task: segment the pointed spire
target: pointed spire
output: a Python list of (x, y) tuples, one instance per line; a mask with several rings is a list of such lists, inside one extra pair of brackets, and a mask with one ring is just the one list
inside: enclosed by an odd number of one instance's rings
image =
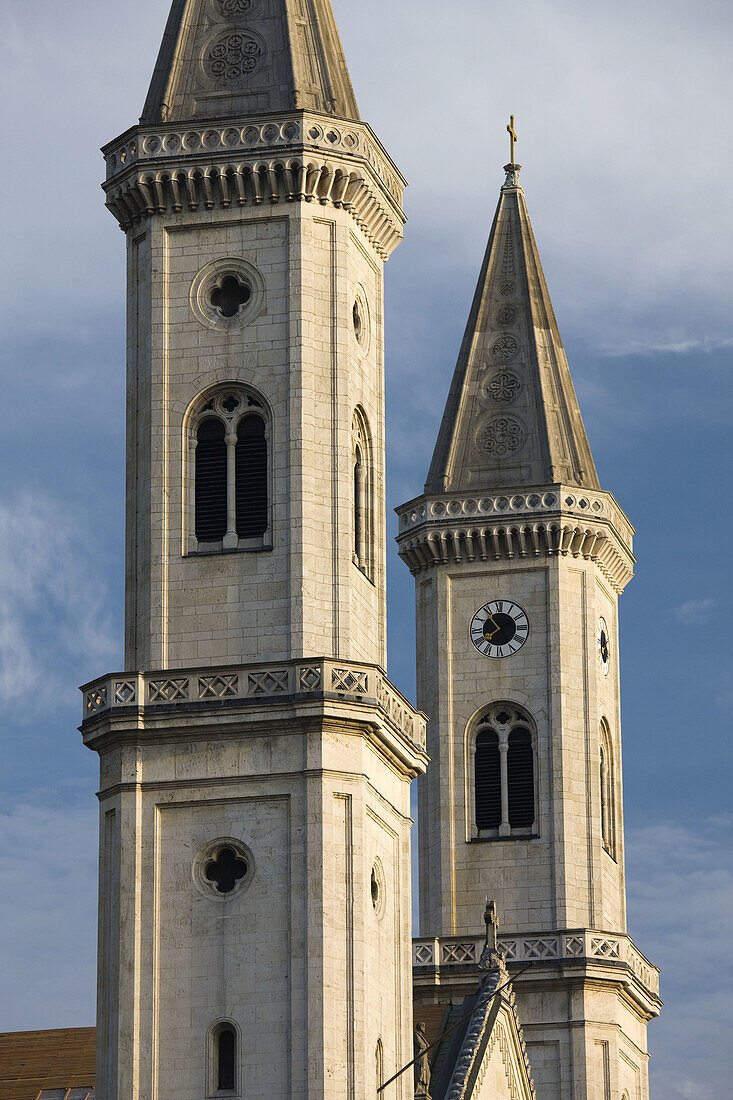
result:
[(519, 178), (520, 165), (513, 162), (513, 119), (509, 128), (512, 149), (476, 291), (453, 379), (426, 485), (426, 492), (462, 491), (477, 492), (506, 488), (562, 483), (596, 489), (600, 487), (541, 264)]
[(328, 113), (341, 118), (360, 119), (330, 0), (173, 0), (165, 34), (140, 123), (177, 122), (287, 111), (299, 108)]

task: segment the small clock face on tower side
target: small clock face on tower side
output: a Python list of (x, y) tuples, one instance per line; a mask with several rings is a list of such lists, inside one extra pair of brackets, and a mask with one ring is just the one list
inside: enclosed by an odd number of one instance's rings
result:
[(508, 599), (490, 601), (477, 611), (471, 620), (470, 629), (471, 640), (476, 649), (484, 656), (492, 658), (504, 658), (513, 655), (524, 645), (529, 634), (529, 623), (527, 615), (523, 608)]
[(598, 628), (598, 651), (600, 660), (604, 675), (608, 675), (610, 664), (610, 637), (608, 627), (604, 618), (600, 618)]

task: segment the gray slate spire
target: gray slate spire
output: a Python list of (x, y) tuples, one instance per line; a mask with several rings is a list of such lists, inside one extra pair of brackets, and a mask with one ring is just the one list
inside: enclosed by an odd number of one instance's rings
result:
[(360, 119), (333, 13), (329, 0), (173, 0), (165, 34), (140, 123), (180, 122), (304, 109), (328, 113), (341, 118)]
[(600, 486), (546, 284), (523, 193), (518, 181), (519, 165), (508, 165), (479, 279), (426, 484), (427, 493), (491, 491), (497, 489), (563, 483), (598, 490)]

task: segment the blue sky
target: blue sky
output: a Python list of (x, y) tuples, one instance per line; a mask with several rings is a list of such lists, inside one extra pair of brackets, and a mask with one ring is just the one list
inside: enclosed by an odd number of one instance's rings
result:
[[(733, 98), (730, 5), (712, 0), (598, 4), (561, 0), (528, 0), (512, 7), (486, 0), (404, 2), (333, 0), (360, 106), (408, 179), (406, 240), (387, 265), (389, 507), (415, 496), (422, 487), (507, 158), (505, 121), (516, 114), (525, 192), (600, 477), (636, 525), (637, 576), (621, 600), (621, 641), (625, 802), (630, 930), (643, 951), (663, 968), (664, 1013), (650, 1028), (653, 1100), (717, 1100), (729, 1090), (733, 1012), (729, 951), (733, 907), (730, 586), (733, 375), (731, 142), (725, 107)], [(5, 148), (0, 356), (6, 413), (0, 438), (0, 744), (0, 1030), (93, 1023), (96, 889), (96, 760), (80, 745), (78, 684), (121, 663), (124, 364), (124, 238), (102, 205), (100, 145), (128, 127), (139, 115), (167, 13), (168, 0), (127, 0), (124, 20), (116, 8), (90, 1), (5, 0), (0, 8), (0, 99)], [(390, 571), (390, 677), (410, 695), (413, 688), (412, 580), (393, 550)]]

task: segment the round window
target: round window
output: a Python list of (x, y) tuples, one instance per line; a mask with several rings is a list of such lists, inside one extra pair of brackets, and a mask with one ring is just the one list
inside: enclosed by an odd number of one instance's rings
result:
[(365, 292), (359, 285), (356, 290), (351, 313), (352, 330), (361, 355), (366, 355), (369, 350), (371, 331), (369, 309)]
[(377, 917), (383, 916), (385, 901), (384, 878), (382, 866), (380, 860), (376, 859), (371, 871), (370, 882), (370, 892), (372, 905)]
[(196, 276), (191, 286), (190, 297), (191, 308), (198, 321), (208, 329), (213, 328), (226, 331), (243, 327), (256, 319), (265, 307), (265, 285), (262, 276), (254, 266), (241, 258), (233, 258), (214, 261), (206, 265)]

